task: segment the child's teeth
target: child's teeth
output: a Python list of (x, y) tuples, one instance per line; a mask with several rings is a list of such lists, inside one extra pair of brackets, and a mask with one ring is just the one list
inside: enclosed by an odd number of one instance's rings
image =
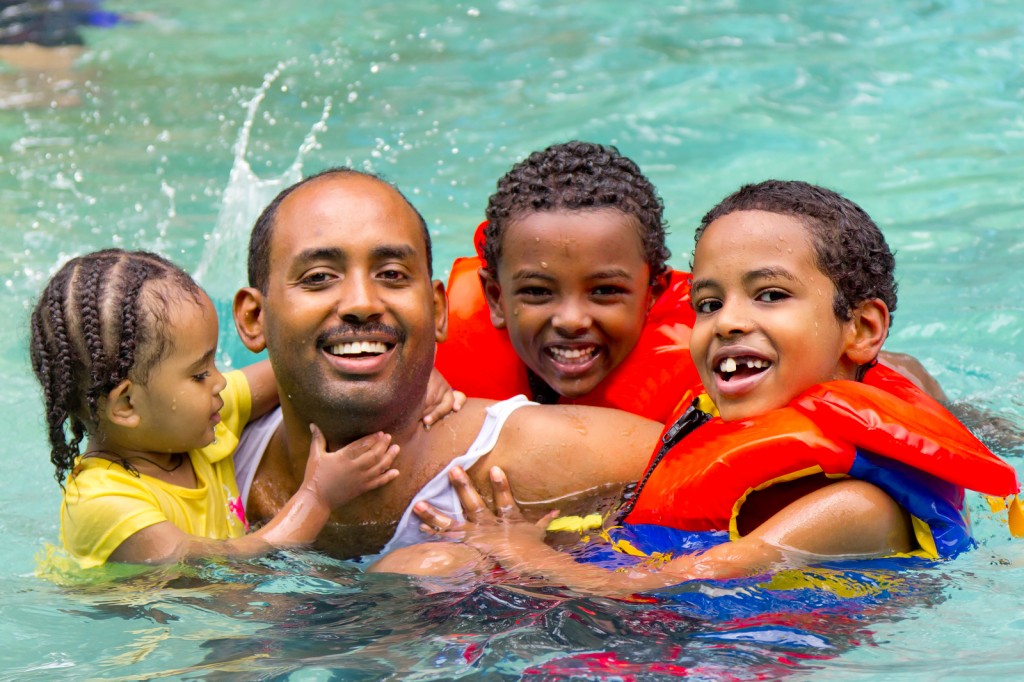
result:
[(726, 358), (721, 362), (720, 367), (720, 371), (727, 373), (736, 372), (737, 364), (734, 358)]

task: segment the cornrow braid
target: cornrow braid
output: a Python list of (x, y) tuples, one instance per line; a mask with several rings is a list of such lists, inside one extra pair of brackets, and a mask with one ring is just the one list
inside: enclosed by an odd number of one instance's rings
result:
[(109, 249), (71, 259), (48, 281), (31, 316), (30, 356), (33, 370), (42, 387), (51, 453), (56, 479), (61, 488), (79, 453), (84, 436), (98, 428), (100, 399), (128, 377), (144, 384), (152, 368), (172, 346), (165, 311), (172, 297), (188, 296), (198, 303), (203, 292), (187, 273), (160, 256), (149, 252)]

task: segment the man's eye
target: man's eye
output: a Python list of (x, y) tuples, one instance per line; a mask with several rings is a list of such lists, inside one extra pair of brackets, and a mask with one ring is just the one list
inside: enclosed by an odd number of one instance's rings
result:
[(404, 279), (407, 277), (403, 271), (396, 269), (388, 269), (380, 272), (379, 275), (382, 279), (395, 281)]
[(329, 281), (331, 278), (330, 274), (326, 272), (312, 272), (305, 275), (300, 279), (300, 283), (313, 286), (323, 284)]

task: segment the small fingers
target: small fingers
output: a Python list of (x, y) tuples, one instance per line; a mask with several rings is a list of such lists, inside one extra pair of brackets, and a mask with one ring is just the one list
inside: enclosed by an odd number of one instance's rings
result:
[(398, 469), (385, 469), (382, 473), (369, 481), (366, 490), (372, 490), (381, 487), (385, 485), (398, 477), (400, 473)]
[(383, 432), (377, 432), (353, 442), (342, 449), (351, 460), (362, 464), (362, 469), (371, 468), (383, 454), (387, 452), (391, 443), (391, 435)]
[(322, 456), (326, 451), (326, 440), (321, 430), (313, 423), (309, 424), (311, 434), (310, 453), (312, 455), (318, 455)]
[(462, 392), (457, 390), (452, 390), (453, 401), (452, 412), (458, 412), (464, 405), (467, 399), (466, 394)]
[(512, 492), (506, 476), (502, 469), (496, 466), (491, 468), (489, 472), (495, 507), (498, 517), (505, 519), (517, 520), (521, 518), (521, 514)]
[(422, 523), (421, 528), (425, 532), (432, 534), (438, 534), (460, 529), (461, 525), (448, 516), (442, 513), (428, 503), (423, 501), (419, 501), (413, 507), (413, 511), (420, 519)]
[(457, 466), (451, 469), (449, 476), (451, 482), (456, 491), (467, 520), (475, 522), (479, 522), (491, 515), (486, 505), (464, 470)]

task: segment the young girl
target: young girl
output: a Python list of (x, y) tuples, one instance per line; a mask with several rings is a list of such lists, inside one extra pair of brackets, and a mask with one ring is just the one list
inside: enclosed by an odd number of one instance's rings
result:
[[(964, 487), (1005, 498), (1020, 491), (1013, 468), (991, 453), (939, 404), (903, 376), (875, 363), (896, 305), (893, 257), (878, 227), (858, 206), (829, 190), (798, 182), (769, 181), (741, 188), (706, 215), (696, 234), (692, 295), (696, 318), (690, 343), (694, 363), (719, 417), (697, 406), (667, 430), (623, 516), (632, 542), (649, 541), (643, 551), (682, 554), (663, 564), (637, 566), (621, 573), (579, 563), (543, 543), (543, 528), (522, 521), (502, 470), (490, 472), (498, 518), (490, 513), (462, 470), (451, 472), (469, 523), (463, 528), (424, 503), (414, 509), (434, 532), (461, 530), (467, 543), (509, 568), (546, 577), (569, 586), (611, 594), (630, 594), (697, 578), (724, 578), (837, 557), (863, 557), (912, 552), (931, 558), (945, 558), (973, 546), (964, 498)], [(1020, 523), (1019, 502), (1011, 502), (1011, 531)]]
[[(187, 273), (156, 254), (110, 249), (72, 259), (49, 280), (32, 314), (31, 362), (43, 390), (52, 460), (63, 492), (60, 535), (63, 546), (85, 568), (109, 561), (158, 563), (221, 555), (244, 556), (314, 541), (333, 508), (394, 479), (399, 471), (390, 468), (398, 450), (387, 434), (375, 433), (334, 452), (325, 452), (325, 440), (315, 425), (310, 425), (314, 436), (302, 487), (274, 519), (250, 535), (231, 457), (245, 423), (277, 405), (277, 392), (268, 361), (222, 375), (214, 364), (219, 324), (211, 301)], [(448, 412), (456, 399), (441, 385), (439, 401), (431, 419)]]

